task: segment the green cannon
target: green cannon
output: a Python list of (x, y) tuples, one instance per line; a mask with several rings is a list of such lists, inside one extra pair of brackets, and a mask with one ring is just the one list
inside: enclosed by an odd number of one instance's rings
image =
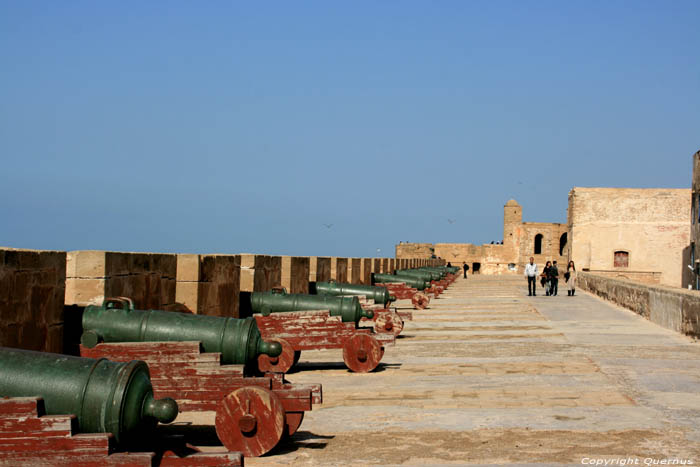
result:
[(430, 286), (429, 282), (414, 276), (409, 275), (397, 274), (396, 275), (390, 274), (380, 274), (376, 273), (372, 275), (375, 283), (405, 283), (409, 287), (415, 288), (422, 291)]
[(404, 270), (397, 270), (396, 274), (400, 275), (404, 275), (413, 276), (421, 279), (427, 282), (434, 280), (440, 280), (441, 277), (439, 273), (421, 270), (413, 269), (408, 269)]
[(170, 423), (178, 416), (178, 404), (171, 398), (154, 399), (148, 366), (143, 361), (115, 362), (104, 359), (94, 359), (0, 347), (0, 397), (43, 397), (46, 415), (75, 415), (81, 433), (111, 433), (119, 444), (137, 440), (138, 436), (154, 428), (157, 422)]
[(448, 272), (454, 274), (456, 274), (460, 272), (461, 268), (457, 266), (441, 266)]
[(448, 271), (441, 270), (430, 268), (421, 268), (420, 271), (429, 272), (433, 274), (437, 274), (439, 278), (435, 280), (438, 280), (444, 279), (447, 277)]
[(385, 287), (381, 287), (366, 285), (346, 283), (340, 283), (333, 281), (327, 282), (315, 282), (315, 290), (318, 295), (363, 295), (379, 304), (385, 305), (396, 300), (395, 296), (391, 295)]
[(257, 360), (258, 355), (263, 354), (273, 357), (279, 356), (282, 350), (280, 343), (263, 341), (254, 318), (239, 319), (154, 310), (135, 310), (131, 299), (120, 297), (105, 300), (102, 306), (89, 306), (85, 308), (82, 319), (83, 332), (80, 343), (89, 348), (93, 348), (100, 342), (195, 341), (201, 342), (204, 352), (220, 352), (222, 364), (254, 364)]
[(253, 312), (267, 315), (271, 313), (297, 311), (320, 310), (329, 310), (331, 316), (341, 316), (343, 322), (353, 322), (358, 323), (363, 317), (371, 319), (375, 314), (371, 311), (364, 310), (361, 306), (357, 297), (343, 297), (323, 295), (289, 294), (283, 288), (276, 288), (268, 292), (252, 292), (251, 297), (251, 304)]

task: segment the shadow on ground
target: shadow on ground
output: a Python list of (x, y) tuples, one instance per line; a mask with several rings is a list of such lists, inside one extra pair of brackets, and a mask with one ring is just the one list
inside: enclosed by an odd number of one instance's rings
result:
[[(291, 374), (303, 371), (326, 370), (345, 370), (351, 374), (351, 370), (347, 368), (344, 362), (333, 361), (335, 362), (301, 362), (294, 366), (287, 374)], [(381, 372), (387, 369), (396, 369), (401, 367), (401, 363), (384, 363), (380, 362), (373, 372)]]
[(266, 457), (285, 454), (294, 452), (300, 449), (324, 449), (327, 445), (328, 441), (336, 437), (333, 435), (321, 435), (306, 431), (297, 431), (293, 436), (285, 438), (272, 450), (264, 456)]

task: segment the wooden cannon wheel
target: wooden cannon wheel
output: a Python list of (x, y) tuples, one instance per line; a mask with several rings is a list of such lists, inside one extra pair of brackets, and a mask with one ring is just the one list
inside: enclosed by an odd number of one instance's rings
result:
[(215, 426), (218, 437), (229, 451), (241, 451), (245, 457), (255, 457), (260, 456), (268, 452), (276, 446), (282, 437), (286, 423), (285, 411), (279, 398), (271, 391), (262, 387), (251, 386), (238, 389), (228, 394), (221, 402), (216, 410)]
[(286, 426), (284, 434), (286, 436), (291, 436), (297, 431), (301, 424), (304, 418), (304, 412), (286, 412)]
[(393, 313), (384, 313), (376, 318), (374, 326), (375, 332), (380, 333), (391, 333), (395, 336), (397, 336), (402, 332), (404, 325), (403, 321), (400, 316), (396, 313), (392, 312)]
[(354, 372), (363, 373), (369, 372), (375, 369), (383, 356), (383, 348), (375, 338), (368, 334), (363, 333), (359, 333), (354, 335), (345, 342), (343, 348), (343, 358), (348, 368)]
[(428, 296), (420, 292), (416, 292), (418, 293), (415, 293), (411, 300), (413, 304), (416, 309), (423, 309), (427, 308), (428, 304), (429, 304), (430, 300)]
[(281, 344), (282, 348), (282, 353), (276, 357), (271, 357), (262, 353), (258, 357), (258, 367), (261, 372), (287, 373), (296, 362), (295, 359), (295, 352), (290, 343), (282, 338), (272, 338), (267, 338), (264, 340), (271, 342), (277, 342)]

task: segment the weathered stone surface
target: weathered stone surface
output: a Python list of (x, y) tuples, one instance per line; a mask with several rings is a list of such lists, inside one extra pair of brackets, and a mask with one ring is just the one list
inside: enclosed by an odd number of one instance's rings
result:
[(700, 295), (696, 292), (683, 289), (643, 284), (621, 279), (606, 277), (591, 273), (579, 272), (577, 278), (578, 287), (595, 294), (618, 305), (631, 310), (640, 315), (661, 326), (678, 332), (700, 338)]
[(168, 309), (175, 305), (176, 297), (177, 256), (173, 254), (116, 252), (85, 250), (67, 252), (66, 268), (69, 273), (66, 282), (65, 304), (83, 306), (101, 303), (105, 297), (122, 296), (131, 298), (138, 309)]
[(309, 257), (300, 257), (284, 256), (280, 258), (282, 270), (281, 275), (282, 286), (286, 288), (291, 293), (308, 293), (309, 289), (310, 261)]
[[(700, 377), (700, 349), (696, 343), (583, 292), (572, 297), (527, 297), (527, 282), (520, 276), (478, 276), (456, 282), (425, 311), (413, 311), (413, 320), (405, 322), (405, 338), (386, 349), (379, 371), (358, 377), (337, 363), (337, 350), (302, 352), (297, 372), (289, 376), (295, 384), (324, 383), (324, 408), (306, 413), (302, 430), (293, 436), (288, 445), (273, 456), (245, 459), (248, 466), (425, 465), (579, 465), (606, 461), (629, 465), (680, 463), (673, 459), (696, 462), (700, 455), (700, 435), (697, 382)], [(210, 424), (214, 414), (186, 420), (194, 425)]]
[(0, 346), (5, 346), (52, 352), (62, 352), (64, 347), (62, 338), (64, 322), (63, 306), (66, 283), (66, 253), (57, 251), (24, 250), (0, 247)]
[[(593, 272), (618, 276), (622, 279), (632, 279), (651, 283), (658, 281), (662, 284), (677, 287), (685, 287), (684, 274), (687, 263), (684, 259), (684, 251), (690, 243), (690, 226), (688, 215), (691, 209), (691, 190), (685, 189), (575, 188), (569, 194), (569, 225), (571, 245), (571, 256), (579, 270), (587, 269)], [(615, 265), (614, 258), (617, 251), (626, 252), (628, 256), (628, 266)]]
[(371, 275), (372, 271), (373, 259), (371, 258), (361, 258), (361, 283), (365, 285), (371, 285)]
[(350, 258), (349, 260), (348, 281), (354, 284), (359, 284), (361, 283), (363, 271), (362, 266), (362, 258)]
[(261, 255), (241, 254), (240, 283), (240, 291), (244, 292), (263, 291), (268, 291), (273, 287), (278, 286), (282, 284), (282, 258), (278, 256)]
[(327, 281), (331, 279), (331, 257), (310, 257), (309, 282), (316, 282)]
[(337, 281), (342, 283), (347, 282), (348, 274), (348, 258), (331, 258), (331, 278)]
[(685, 275), (683, 284), (689, 284), (694, 290), (700, 288), (700, 279), (698, 276), (700, 273), (700, 150), (692, 156), (693, 171), (692, 176), (691, 209), (691, 243), (685, 252), (684, 263), (692, 265), (693, 271), (683, 267), (683, 272)]

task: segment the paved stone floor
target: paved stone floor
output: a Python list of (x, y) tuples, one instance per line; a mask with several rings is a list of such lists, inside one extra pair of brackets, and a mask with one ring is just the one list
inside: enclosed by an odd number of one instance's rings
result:
[(628, 460), (628, 465), (657, 465), (663, 460), (700, 463), (700, 344), (582, 292), (569, 298), (564, 290), (556, 297), (528, 297), (526, 283), (522, 278), (478, 276), (456, 282), (425, 311), (416, 312), (395, 347), (388, 347), (381, 367), (372, 374), (352, 374), (345, 369), (340, 351), (305, 352), (298, 370), (287, 377), (294, 383), (322, 382), (325, 404), (307, 415), (298, 433), (266, 456), (245, 461), (248, 466), (278, 465), (403, 464), (579, 464), (604, 460)]

